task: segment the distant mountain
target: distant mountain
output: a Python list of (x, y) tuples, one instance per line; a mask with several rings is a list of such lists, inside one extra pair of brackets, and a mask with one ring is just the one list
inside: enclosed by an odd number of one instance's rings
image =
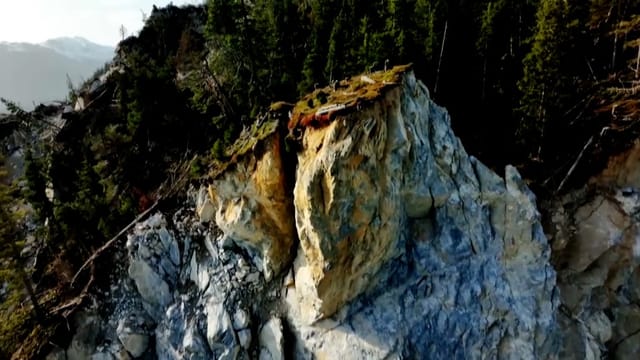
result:
[[(109, 47), (93, 43), (85, 39), (78, 37), (69, 38), (65, 37), (48, 40), (40, 44), (0, 42), (0, 96), (15, 101), (28, 111), (38, 103), (65, 99), (68, 93), (67, 80), (67, 73), (75, 86), (91, 76), (99, 68), (113, 58), (114, 49)], [(7, 110), (0, 104), (0, 113)]]
[(39, 44), (56, 51), (60, 54), (73, 59), (80, 60), (86, 60), (104, 62), (107, 60), (112, 58), (114, 53), (114, 48), (107, 46), (97, 44), (81, 37), (63, 37), (59, 38), (51, 39)]

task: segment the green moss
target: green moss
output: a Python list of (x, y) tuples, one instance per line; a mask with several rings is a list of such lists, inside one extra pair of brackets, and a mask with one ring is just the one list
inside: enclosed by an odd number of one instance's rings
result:
[[(17, 359), (28, 359), (37, 358), (43, 348), (48, 345), (48, 339), (50, 339), (57, 325), (55, 321), (48, 321), (44, 325), (36, 322), (33, 309), (29, 302), (24, 299), (22, 292), (18, 289), (14, 289), (10, 293), (5, 301), (0, 304), (0, 344), (0, 358), (7, 358), (11, 357)], [(57, 290), (46, 290), (39, 298), (40, 305), (44, 308), (50, 308), (52, 304), (57, 304), (60, 300)]]
[[(279, 122), (273, 115), (291, 111), (292, 115), (290, 119), (289, 129), (295, 128), (302, 117), (317, 112), (321, 107), (334, 104), (345, 104), (345, 109), (338, 111), (348, 111), (355, 107), (367, 106), (383, 96), (386, 90), (397, 86), (402, 81), (402, 75), (410, 69), (411, 65), (395, 66), (390, 70), (356, 76), (350, 79), (336, 83), (334, 87), (329, 87), (318, 89), (304, 97), (294, 105), (286, 102), (277, 102), (272, 104), (269, 109), (272, 116), (268, 120), (255, 122), (250, 128), (243, 130), (235, 142), (224, 150), (220, 148), (219, 144), (212, 149), (212, 157), (210, 165), (209, 177), (214, 178), (218, 177), (243, 156), (253, 150), (263, 140), (277, 131)], [(362, 79), (366, 75), (370, 80)]]
[(236, 162), (240, 158), (255, 148), (258, 143), (276, 132), (278, 128), (279, 120), (270, 119), (263, 122), (255, 122), (250, 128), (243, 130), (237, 140), (223, 152), (224, 156), (218, 157), (212, 161), (209, 174), (210, 177), (215, 178), (224, 172), (228, 167)]
[(279, 101), (271, 104), (269, 110), (276, 113), (289, 111), (290, 110), (296, 105), (294, 104), (283, 101)]
[(362, 74), (321, 89), (318, 89), (303, 98), (295, 104), (289, 124), (289, 130), (298, 127), (301, 119), (308, 115), (317, 112), (322, 106), (333, 104), (342, 104), (347, 107), (342, 111), (347, 111), (351, 108), (358, 106), (366, 106), (378, 99), (389, 89), (398, 85), (402, 80), (402, 75), (411, 69), (412, 65), (407, 65), (397, 66), (387, 71), (380, 71), (369, 74)]
[(274, 120), (270, 120), (260, 124), (254, 123), (247, 131), (243, 131), (233, 145), (226, 149), (225, 156), (229, 157), (240, 156), (246, 153), (256, 145), (259, 141), (264, 139), (275, 132), (277, 129), (278, 122)]

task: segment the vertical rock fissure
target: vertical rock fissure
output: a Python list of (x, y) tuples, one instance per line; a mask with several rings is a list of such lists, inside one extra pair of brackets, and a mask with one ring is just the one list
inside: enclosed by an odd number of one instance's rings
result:
[[(286, 144), (287, 140), (288, 132), (285, 119), (280, 119), (278, 130), (280, 134), (281, 144), (283, 150), (281, 154), (282, 158), (284, 173), (286, 198), (288, 201), (288, 207), (291, 211), (290, 216), (293, 217), (294, 230), (292, 233), (291, 260), (286, 268), (288, 269), (292, 268), (294, 259), (297, 257), (300, 245), (300, 241), (297, 228), (297, 222), (295, 218), (295, 213), (294, 190), (296, 182), (296, 172), (298, 165), (298, 152), (295, 150), (299, 149), (301, 144), (297, 143), (292, 149)], [(293, 273), (295, 278), (295, 273)]]
[[(540, 345), (556, 335), (553, 328), (555, 273), (548, 265), (548, 245), (540, 229), (534, 199), (515, 169), (507, 169), (504, 180), (467, 154), (451, 129), (446, 111), (433, 103), (425, 87), (409, 72), (379, 97), (336, 116), (322, 127), (302, 129), (301, 146), (286, 146), (284, 126), (246, 144), (246, 151), (213, 179), (211, 186), (198, 192), (198, 214), (206, 214), (207, 222), (176, 214), (170, 223), (175, 231), (169, 233), (184, 244), (177, 275), (169, 265), (174, 238), (164, 247), (162, 240), (169, 223), (156, 216), (137, 227), (130, 243), (136, 246), (132, 259), (143, 255), (147, 265), (139, 264), (133, 276), (146, 281), (138, 290), (155, 305), (150, 309), (158, 325), (152, 342), (159, 359), (200, 358), (344, 359), (413, 357), (420, 358), (483, 358), (525, 359), (554, 357), (553, 351)], [(120, 317), (122, 338), (135, 353), (140, 347), (134, 341), (149, 333), (124, 331), (131, 324)], [(162, 281), (173, 284), (170, 300), (159, 299), (150, 289), (162, 288)], [(165, 266), (180, 280), (166, 279), (162, 272)]]

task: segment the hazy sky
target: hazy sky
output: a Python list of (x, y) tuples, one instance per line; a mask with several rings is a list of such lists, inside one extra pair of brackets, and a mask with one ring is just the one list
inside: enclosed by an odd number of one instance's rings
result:
[(0, 0), (0, 41), (37, 43), (52, 38), (64, 36), (81, 36), (96, 43), (115, 46), (120, 39), (119, 28), (123, 24), (130, 34), (136, 32), (142, 27), (142, 13), (150, 14), (153, 5), (163, 6), (171, 2), (175, 5), (202, 3), (204, 0), (55, 0)]

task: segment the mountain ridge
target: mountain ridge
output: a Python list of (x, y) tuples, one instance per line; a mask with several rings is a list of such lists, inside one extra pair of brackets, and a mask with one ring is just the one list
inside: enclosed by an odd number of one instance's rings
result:
[(51, 49), (65, 56), (75, 59), (85, 59), (100, 60), (114, 56), (115, 47), (95, 43), (85, 38), (78, 36), (73, 37), (61, 37), (53, 38), (37, 44), (38, 45)]
[[(0, 42), (0, 97), (16, 102), (27, 110), (33, 109), (38, 103), (63, 100), (69, 91), (67, 77), (71, 80), (74, 86), (78, 86), (113, 57), (114, 49), (107, 46), (96, 44), (80, 37), (71, 38), (54, 38), (41, 43), (13, 42)], [(0, 112), (6, 112), (4, 105), (0, 105)]]

